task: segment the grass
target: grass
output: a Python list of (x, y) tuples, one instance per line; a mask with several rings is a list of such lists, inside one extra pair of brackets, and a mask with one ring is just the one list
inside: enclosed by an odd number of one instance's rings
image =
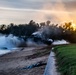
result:
[(56, 46), (54, 50), (55, 54), (56, 52), (57, 63), (58, 67), (58, 71), (62, 72), (61, 73), (61, 75), (76, 75), (76, 45), (74, 44), (72, 45), (68, 45)]

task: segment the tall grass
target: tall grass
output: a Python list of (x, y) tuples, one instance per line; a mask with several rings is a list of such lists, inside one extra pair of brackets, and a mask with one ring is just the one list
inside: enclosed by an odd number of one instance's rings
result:
[(69, 45), (57, 46), (55, 47), (54, 52), (56, 53), (57, 63), (58, 67), (58, 71), (62, 72), (61, 73), (61, 75), (76, 75), (76, 45), (75, 44), (73, 45)]

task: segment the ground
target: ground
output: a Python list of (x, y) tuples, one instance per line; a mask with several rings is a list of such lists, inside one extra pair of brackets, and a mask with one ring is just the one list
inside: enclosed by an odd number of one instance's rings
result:
[[(0, 75), (43, 75), (45, 68), (45, 67), (47, 63), (48, 57), (50, 53), (51, 49), (51, 46), (37, 46), (35, 47), (29, 47), (23, 48), (18, 51), (17, 51), (3, 55), (4, 56), (0, 56)], [(37, 65), (35, 64), (40, 63)], [(29, 67), (32, 66), (33, 65), (33, 67)]]

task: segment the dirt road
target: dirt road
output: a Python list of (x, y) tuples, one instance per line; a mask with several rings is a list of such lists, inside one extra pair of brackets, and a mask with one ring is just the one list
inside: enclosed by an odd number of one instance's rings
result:
[(43, 75), (44, 73), (44, 71), (48, 58), (49, 55), (51, 50), (51, 47), (47, 46), (49, 47), (45, 46), (39, 46), (35, 47), (27, 47), (22, 50), (13, 52), (11, 53), (9, 53), (0, 57), (0, 75)]

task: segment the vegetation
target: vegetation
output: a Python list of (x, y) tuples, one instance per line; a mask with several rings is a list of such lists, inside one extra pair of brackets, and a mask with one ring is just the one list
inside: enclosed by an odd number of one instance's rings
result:
[(47, 39), (45, 38), (49, 39), (58, 40), (64, 39), (72, 43), (76, 43), (76, 29), (73, 25), (72, 22), (65, 23), (61, 25), (55, 24), (51, 24), (51, 22), (49, 21), (40, 23), (40, 24), (37, 23), (32, 20), (27, 24), (22, 24), (16, 25), (12, 23), (8, 25), (0, 25), (0, 33), (10, 35), (8, 34), (12, 34), (19, 37), (30, 37), (32, 34), (33, 33), (37, 31), (40, 31), (42, 36), (42, 38)]
[(60, 46), (56, 46), (54, 50), (56, 54), (57, 61), (58, 69), (61, 73), (61, 75), (76, 75), (76, 44), (72, 45), (66, 45), (62, 46), (64, 45)]
[(29, 36), (34, 32), (38, 30), (39, 26), (40, 25), (36, 24), (32, 19), (29, 23), (30, 24), (23, 24), (15, 25), (12, 23), (9, 25), (1, 25), (0, 28), (0, 33), (5, 34), (13, 34), (13, 35), (21, 37), (22, 36)]

